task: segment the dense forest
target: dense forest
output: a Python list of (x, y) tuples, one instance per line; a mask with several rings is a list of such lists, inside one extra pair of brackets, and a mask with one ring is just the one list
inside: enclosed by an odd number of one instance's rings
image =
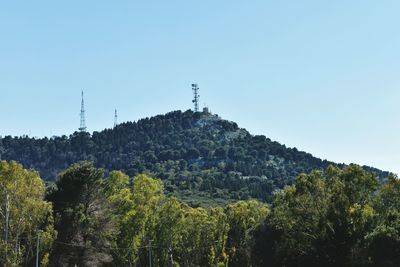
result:
[(72, 266), (86, 267), (113, 266), (151, 266), (160, 267), (167, 266), (272, 267), (285, 266), (289, 267), (306, 266), (343, 267), (358, 266), (391, 267), (400, 266), (400, 179), (390, 175), (383, 183), (373, 174), (356, 165), (340, 168), (330, 165), (323, 171), (318, 170), (297, 176), (293, 184), (273, 193), (271, 205), (254, 200), (239, 200), (224, 206), (211, 208), (191, 207), (175, 198), (166, 196), (163, 182), (144, 174), (131, 177), (119, 171), (106, 172), (87, 161), (74, 164), (61, 172), (55, 186), (47, 188), (37, 172), (27, 169), (15, 162), (0, 161), (0, 260), (1, 266), (34, 266), (37, 258), (40, 265), (57, 267)]
[[(96, 167), (104, 169), (107, 173), (113, 170), (120, 170), (132, 177), (142, 173), (146, 173), (163, 180), (167, 196), (173, 195), (193, 206), (200, 205), (223, 205), (235, 200), (243, 200), (254, 198), (263, 201), (271, 201), (274, 191), (292, 183), (300, 173), (326, 169), (330, 165), (345, 167), (341, 164), (336, 164), (314, 157), (310, 154), (299, 151), (295, 148), (288, 148), (263, 136), (253, 136), (233, 122), (227, 121), (208, 113), (200, 113), (175, 111), (167, 114), (121, 124), (114, 128), (92, 133), (76, 132), (69, 136), (46, 138), (13, 137), (7, 136), (0, 139), (0, 160), (16, 160), (26, 167), (39, 171), (41, 177), (48, 181), (55, 181), (59, 172), (74, 163), (84, 160), (93, 161)], [(363, 169), (374, 172), (379, 178), (385, 178), (390, 174), (367, 166)]]

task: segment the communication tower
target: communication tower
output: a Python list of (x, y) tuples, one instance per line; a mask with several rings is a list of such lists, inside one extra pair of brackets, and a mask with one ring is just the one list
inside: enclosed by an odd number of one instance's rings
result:
[(114, 128), (117, 126), (118, 122), (117, 109), (115, 109), (114, 124)]
[(192, 84), (192, 88), (194, 96), (194, 99), (192, 101), (194, 104), (194, 110), (195, 112), (199, 112), (199, 103), (200, 95), (198, 94), (199, 88), (197, 84)]
[(84, 94), (82, 90), (81, 110), (80, 115), (80, 124), (79, 131), (84, 132), (86, 132), (87, 126), (86, 128), (85, 120), (85, 116), (84, 99)]

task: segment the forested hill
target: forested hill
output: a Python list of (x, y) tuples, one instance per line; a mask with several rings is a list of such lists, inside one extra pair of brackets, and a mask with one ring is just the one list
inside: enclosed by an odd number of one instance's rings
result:
[[(338, 165), (312, 156), (295, 148), (288, 148), (263, 136), (254, 136), (239, 127), (236, 123), (224, 120), (213, 114), (175, 111), (167, 114), (121, 124), (113, 129), (107, 129), (93, 134), (77, 132), (69, 136), (37, 139), (37, 138), (7, 136), (0, 139), (0, 160), (15, 160), (21, 163), (27, 168), (38, 170), (43, 178), (50, 181), (55, 180), (59, 172), (73, 163), (83, 160), (93, 161), (96, 166), (109, 170), (122, 170), (131, 177), (143, 172), (147, 172), (164, 181), (167, 193), (174, 194), (187, 201), (200, 202), (210, 199), (221, 202), (237, 199), (257, 198), (268, 201), (274, 190), (291, 183), (298, 174), (316, 169), (325, 169), (329, 164)], [(386, 177), (389, 173), (365, 166), (368, 171), (372, 171), (382, 178)]]

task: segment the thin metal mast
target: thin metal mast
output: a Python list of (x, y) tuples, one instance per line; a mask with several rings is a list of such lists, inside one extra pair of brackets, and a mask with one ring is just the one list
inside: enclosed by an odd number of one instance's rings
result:
[(198, 94), (199, 88), (197, 84), (192, 84), (192, 88), (194, 96), (194, 98), (192, 102), (194, 103), (194, 110), (195, 112), (199, 112), (199, 103), (200, 95)]
[(117, 109), (115, 109), (114, 124), (114, 128), (117, 126), (118, 122)]
[(40, 236), (43, 231), (42, 230), (38, 230), (37, 235), (37, 239), (36, 254), (36, 267), (39, 267), (39, 258), (40, 242)]
[(86, 128), (85, 120), (85, 116), (84, 99), (84, 94), (82, 90), (81, 110), (80, 115), (80, 124), (79, 131), (84, 132), (86, 132), (87, 126)]

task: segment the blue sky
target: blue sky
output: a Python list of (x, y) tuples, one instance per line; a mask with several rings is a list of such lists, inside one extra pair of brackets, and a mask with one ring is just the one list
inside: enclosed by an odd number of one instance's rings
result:
[(85, 90), (88, 130), (100, 130), (113, 126), (114, 107), (118, 109), (120, 121), (130, 121), (179, 109), (184, 110), (191, 108), (191, 82), (197, 82), (200, 87), (201, 102), (224, 118), (234, 121), (254, 134), (262, 134), (289, 146), (310, 152), (319, 157), (339, 162), (364, 164), (400, 173), (400, 104), (400, 26), (400, 1), (373, 0), (329, 1), (318, 0), (258, 1), (213, 0), (149, 1), (4, 1), (0, 2), (0, 136), (29, 134), (35, 136), (70, 134), (79, 127), (80, 91)]

